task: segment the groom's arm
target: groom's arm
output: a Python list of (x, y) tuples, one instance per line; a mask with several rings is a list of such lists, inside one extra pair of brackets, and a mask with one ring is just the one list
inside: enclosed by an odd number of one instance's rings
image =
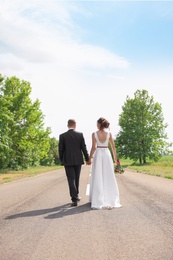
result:
[(59, 137), (58, 150), (59, 154), (59, 158), (61, 162), (62, 164), (63, 162), (64, 148), (64, 144), (62, 135), (60, 135)]
[(81, 134), (82, 136), (81, 149), (84, 155), (86, 161), (88, 161), (89, 160), (89, 156), (85, 142), (85, 140), (83, 134)]

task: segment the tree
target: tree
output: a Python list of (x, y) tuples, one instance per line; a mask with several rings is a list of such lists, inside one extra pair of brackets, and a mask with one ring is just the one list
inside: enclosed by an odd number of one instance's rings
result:
[(167, 126), (164, 121), (161, 104), (154, 102), (154, 98), (149, 96), (148, 92), (145, 90), (137, 90), (134, 94), (134, 98), (127, 97), (123, 107), (122, 108), (123, 111), (120, 115), (119, 120), (119, 124), (121, 128), (117, 136), (115, 141), (119, 155), (124, 157), (129, 158), (135, 161), (139, 160), (140, 163), (146, 163), (146, 160), (149, 159), (156, 161), (161, 157), (164, 152), (165, 147), (168, 147), (167, 138), (167, 134), (164, 132)]
[(44, 116), (40, 108), (40, 102), (37, 100), (33, 103), (30, 98), (31, 88), (30, 83), (23, 80), (19, 80), (17, 77), (5, 78), (1, 76), (0, 95), (0, 103), (1, 107), (0, 120), (0, 147), (2, 154), (0, 158), (0, 167), (4, 168), (8, 167), (17, 169), (21, 168), (25, 168), (29, 166), (39, 164), (40, 159), (44, 157), (49, 149), (49, 140), (50, 128), (44, 129)]
[[(11, 150), (10, 147), (10, 142), (9, 135), (10, 129), (9, 124), (12, 123), (13, 119), (12, 118), (12, 113), (8, 110), (7, 105), (8, 107), (8, 102), (3, 98), (3, 94), (0, 88), (0, 168), (6, 168), (9, 162), (10, 157), (9, 156)], [(4, 81), (4, 79), (0, 74), (0, 87), (3, 85)]]
[(40, 164), (43, 165), (53, 165), (57, 164), (56, 165), (60, 164), (60, 162), (58, 150), (58, 140), (54, 137), (53, 137), (49, 139), (50, 145), (49, 151), (48, 151), (47, 155), (43, 158), (41, 159)]

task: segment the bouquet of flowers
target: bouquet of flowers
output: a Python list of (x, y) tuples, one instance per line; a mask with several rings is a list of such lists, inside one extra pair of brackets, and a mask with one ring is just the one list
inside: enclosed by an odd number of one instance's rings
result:
[(115, 165), (114, 169), (116, 173), (120, 173), (120, 174), (124, 172), (124, 170), (120, 163), (120, 162), (119, 158), (117, 161), (117, 165)]

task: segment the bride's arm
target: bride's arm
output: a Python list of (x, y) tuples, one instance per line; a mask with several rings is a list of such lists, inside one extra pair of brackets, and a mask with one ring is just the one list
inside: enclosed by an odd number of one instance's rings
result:
[(92, 137), (92, 147), (90, 151), (90, 155), (89, 159), (91, 160), (96, 149), (96, 142), (95, 137), (93, 132)]
[(114, 162), (117, 163), (117, 159), (116, 150), (113, 138), (112, 139), (112, 135), (110, 132), (110, 138), (109, 139), (112, 151), (113, 155)]

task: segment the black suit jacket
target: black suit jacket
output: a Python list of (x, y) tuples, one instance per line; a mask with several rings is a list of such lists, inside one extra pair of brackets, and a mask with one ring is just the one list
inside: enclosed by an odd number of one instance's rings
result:
[(65, 166), (80, 165), (84, 164), (84, 160), (83, 155), (84, 155), (86, 161), (90, 160), (89, 159), (89, 155), (86, 146), (84, 138), (82, 133), (76, 131), (72, 129), (71, 129), (66, 132), (60, 135), (59, 138), (59, 143), (58, 147), (59, 151), (59, 156), (61, 163)]

